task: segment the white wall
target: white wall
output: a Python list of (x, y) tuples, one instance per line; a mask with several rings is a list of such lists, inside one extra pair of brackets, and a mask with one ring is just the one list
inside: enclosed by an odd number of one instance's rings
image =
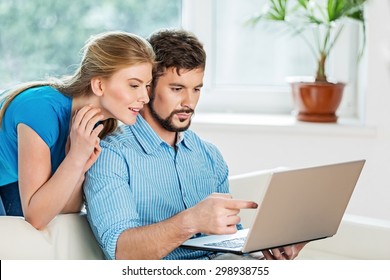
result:
[(216, 144), (223, 154), (229, 166), (232, 175), (262, 169), (284, 166), (297, 167), (364, 158), (367, 161), (346, 213), (383, 219), (390, 220), (390, 61), (390, 5), (388, 0), (369, 0), (367, 12), (367, 70), (363, 77), (366, 81), (366, 89), (363, 107), (364, 113), (364, 125), (349, 124), (342, 121), (338, 124), (316, 124), (302, 123), (286, 120), (275, 124), (261, 123), (264, 118), (260, 118), (259, 124), (248, 124), (245, 120), (241, 122), (233, 116), (234, 124), (227, 124), (226, 118), (220, 123), (214, 120), (203, 121), (206, 117), (196, 116), (192, 128), (204, 138)]

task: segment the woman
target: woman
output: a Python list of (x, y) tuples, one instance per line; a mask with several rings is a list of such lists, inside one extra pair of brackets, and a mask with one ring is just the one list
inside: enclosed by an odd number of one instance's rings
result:
[(94, 37), (87, 42), (82, 60), (74, 75), (55, 81), (29, 83), (7, 93), (0, 103), (0, 209), (5, 215), (22, 216), (37, 229), (43, 229), (57, 214), (79, 212), (82, 206), (82, 185), (85, 173), (96, 160), (100, 153), (99, 139), (116, 129), (118, 120), (128, 125), (134, 124), (136, 117), (144, 104), (149, 101), (148, 95), (154, 62), (154, 52), (146, 40), (133, 34), (122, 32), (107, 32)]

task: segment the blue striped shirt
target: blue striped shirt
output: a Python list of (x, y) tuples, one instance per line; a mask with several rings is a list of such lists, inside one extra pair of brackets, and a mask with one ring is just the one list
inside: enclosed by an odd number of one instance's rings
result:
[[(186, 209), (195, 205), (213, 192), (228, 193), (228, 168), (221, 154), (215, 146), (201, 139), (193, 132), (189, 130), (182, 133), (176, 144), (176, 150), (157, 135), (143, 118), (139, 116), (135, 125), (120, 127), (117, 132), (105, 138), (101, 143), (102, 151), (97, 161), (87, 173), (84, 188), (88, 217), (91, 227), (107, 258), (114, 259), (117, 240), (120, 234), (127, 229), (153, 224), (167, 219)], [(177, 248), (165, 257), (165, 259), (208, 259), (209, 252)]]

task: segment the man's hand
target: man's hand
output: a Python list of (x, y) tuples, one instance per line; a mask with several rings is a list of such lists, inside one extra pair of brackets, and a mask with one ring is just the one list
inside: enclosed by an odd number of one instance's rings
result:
[(274, 249), (268, 250), (263, 250), (262, 252), (266, 260), (291, 260), (296, 258), (302, 249), (307, 243), (308, 242), (302, 242), (304, 243), (300, 243), (292, 245)]
[(232, 234), (237, 232), (236, 225), (240, 222), (240, 218), (238, 215), (241, 209), (257, 208), (257, 203), (251, 201), (232, 199), (231, 194), (213, 193), (195, 206), (189, 209), (191, 212), (190, 216), (191, 222), (196, 229), (195, 231), (207, 234)]

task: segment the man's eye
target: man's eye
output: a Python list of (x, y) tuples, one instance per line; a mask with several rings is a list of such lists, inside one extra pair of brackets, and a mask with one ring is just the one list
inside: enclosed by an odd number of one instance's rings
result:
[(179, 87), (175, 87), (171, 89), (174, 91), (180, 91), (182, 89)]

